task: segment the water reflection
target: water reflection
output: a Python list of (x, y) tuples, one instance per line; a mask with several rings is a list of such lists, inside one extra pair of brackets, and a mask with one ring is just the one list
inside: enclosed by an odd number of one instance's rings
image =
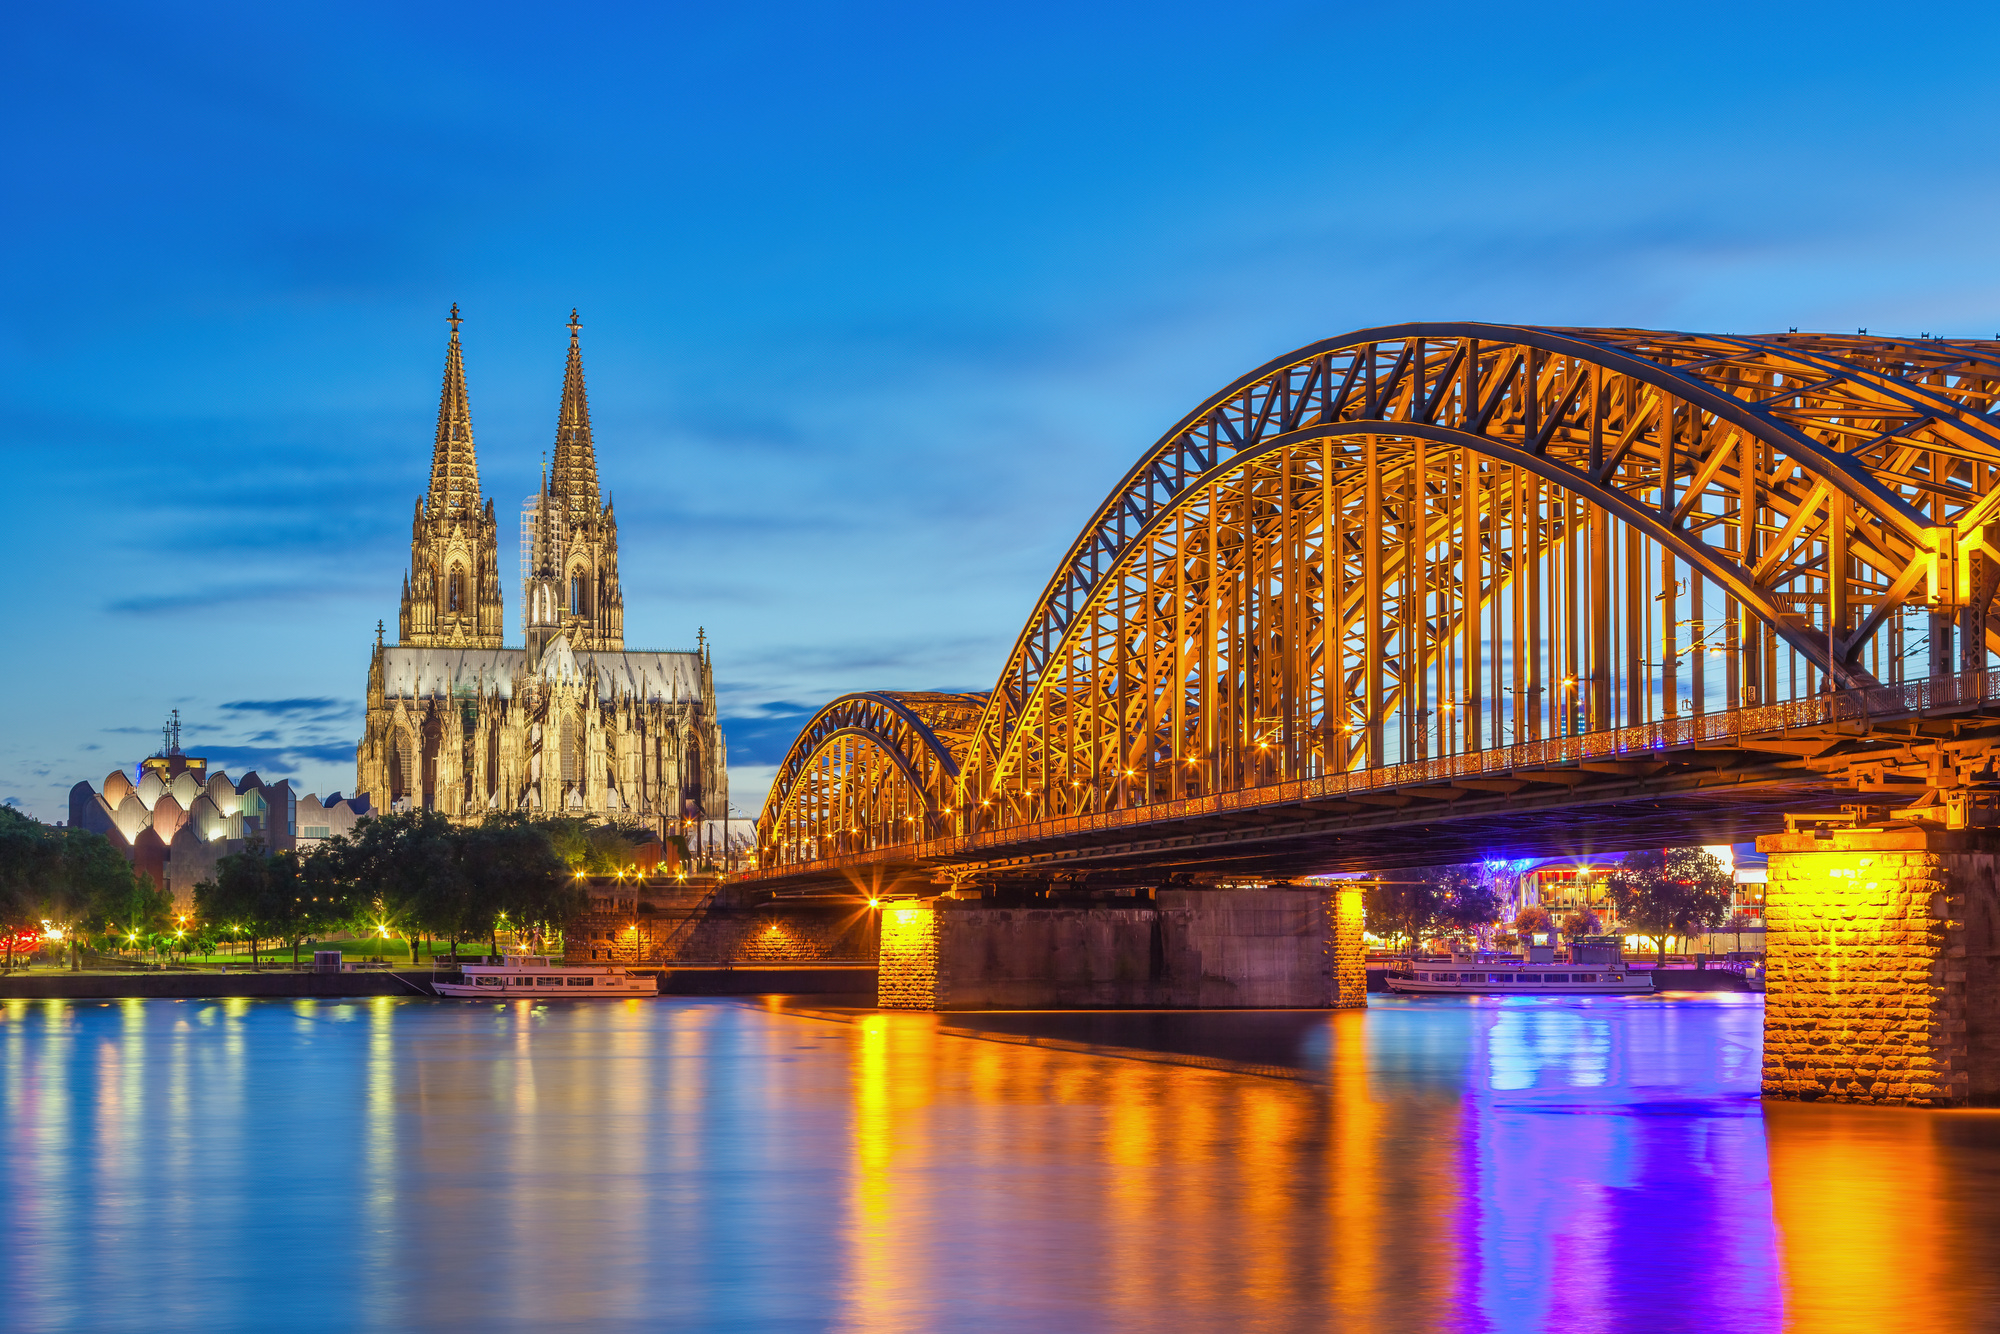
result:
[(457, 1005), (383, 998), (356, 1002), (0, 1003), (0, 1257), (7, 1329), (519, 1328), (1281, 1330), (1702, 1330), (1983, 1329), (2000, 1235), (2000, 1117), (1763, 1106), (1755, 1100), (1760, 1012), (1753, 1000), (1387, 1001), (1362, 1014), (949, 1016), (944, 1023), (912, 1014), (811, 1017), (724, 1002)]

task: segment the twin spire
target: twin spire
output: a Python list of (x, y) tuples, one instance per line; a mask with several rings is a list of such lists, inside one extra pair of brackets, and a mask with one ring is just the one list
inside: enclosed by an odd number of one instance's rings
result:
[[(573, 308), (568, 326), (570, 338), (552, 467), (545, 466), (541, 487), (524, 512), (522, 574), (526, 637), (532, 650), (563, 634), (577, 650), (622, 650), (622, 594), (619, 587), (615, 517), (601, 499), (580, 347), (580, 322)], [(499, 589), (496, 516), (481, 491), (459, 332), (462, 318), (453, 304), (429, 491), (419, 502), (413, 528), (411, 570), (405, 581), (398, 642), (418, 646), (501, 646), (502, 610)]]
[(462, 322), (455, 302), (448, 321), (451, 327), (438, 420), (428, 504), (433, 512), (451, 509), (478, 509), (481, 505), (481, 493), (458, 328)]
[(570, 341), (557, 428), (551, 492), (564, 501), (564, 508), (571, 513), (595, 516), (601, 502), (579, 339), (580, 324), (574, 307), (569, 321)]
[[(431, 482), (427, 500), (430, 511), (481, 507), (482, 497), (459, 332), (462, 318), (455, 302), (448, 318), (450, 330), (435, 442)], [(574, 307), (569, 321), (570, 341), (557, 427), (555, 455), (550, 491), (563, 500), (567, 512), (595, 514), (601, 502), (580, 347), (580, 322)]]

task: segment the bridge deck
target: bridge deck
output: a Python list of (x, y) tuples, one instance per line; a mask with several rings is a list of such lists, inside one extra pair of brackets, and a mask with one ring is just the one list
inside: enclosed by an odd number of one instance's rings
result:
[(1485, 856), (1585, 854), (1624, 850), (1638, 843), (1734, 842), (1779, 829), (1784, 811), (1829, 810), (1860, 801), (1850, 779), (1868, 765), (1901, 771), (1910, 800), (1926, 790), (1908, 775), (1920, 747), (1988, 747), (2000, 741), (2000, 673), (1976, 672), (1357, 771), (1281, 782), (1236, 791), (1006, 827), (746, 873), (738, 882), (772, 890), (849, 887), (881, 892), (956, 873), (1015, 878), (1088, 870), (1092, 879), (1141, 881), (1189, 871), (1249, 876), (1304, 874), (1466, 861)]

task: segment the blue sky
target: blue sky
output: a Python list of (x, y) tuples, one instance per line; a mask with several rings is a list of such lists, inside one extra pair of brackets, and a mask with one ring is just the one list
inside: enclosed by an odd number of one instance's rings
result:
[[(1991, 336), (2000, 331), (2000, 6), (1930, 5), (1903, 25), (1881, 6), (1065, 5), (478, 6), (40, 6), (10, 14), (0, 286), (0, 449), (9, 481), (13, 625), (0, 666), (0, 799), (60, 820), (68, 786), (149, 754), (166, 711), (181, 709), (189, 749), (324, 793), (348, 788), (374, 621), (394, 621), (412, 503), (425, 486), (449, 304), (459, 302), (482, 479), (503, 515), (516, 511), (553, 436), (569, 308), (579, 306), (602, 478), (618, 502), (629, 643), (676, 648), (709, 631), (732, 744), (734, 806), (752, 813), (803, 710), (849, 688), (986, 688), (1064, 547), (1136, 454), (1207, 392), (1286, 349), (1368, 324), (1446, 318), (1750, 332), (1791, 327)], [(510, 524), (502, 556), (510, 641), (519, 639)]]

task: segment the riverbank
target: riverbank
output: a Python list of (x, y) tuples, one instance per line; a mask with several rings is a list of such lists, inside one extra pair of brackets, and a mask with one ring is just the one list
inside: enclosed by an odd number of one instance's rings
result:
[[(283, 969), (255, 971), (245, 969), (142, 972), (129, 971), (75, 972), (65, 970), (23, 971), (0, 976), (0, 1000), (79, 999), (333, 998), (381, 996), (434, 996), (433, 981), (457, 979), (457, 970), (408, 968), (331, 973)], [(876, 971), (871, 963), (802, 965), (778, 964), (695, 965), (633, 972), (656, 975), (662, 995), (729, 996), (781, 993), (805, 995), (874, 994)]]
[(0, 1000), (159, 998), (163, 999), (256, 998), (343, 998), (381, 996), (435, 996), (430, 983), (437, 974), (428, 969), (401, 971), (372, 969), (364, 972), (254, 971), (71, 972), (67, 971), (19, 972), (0, 977)]

